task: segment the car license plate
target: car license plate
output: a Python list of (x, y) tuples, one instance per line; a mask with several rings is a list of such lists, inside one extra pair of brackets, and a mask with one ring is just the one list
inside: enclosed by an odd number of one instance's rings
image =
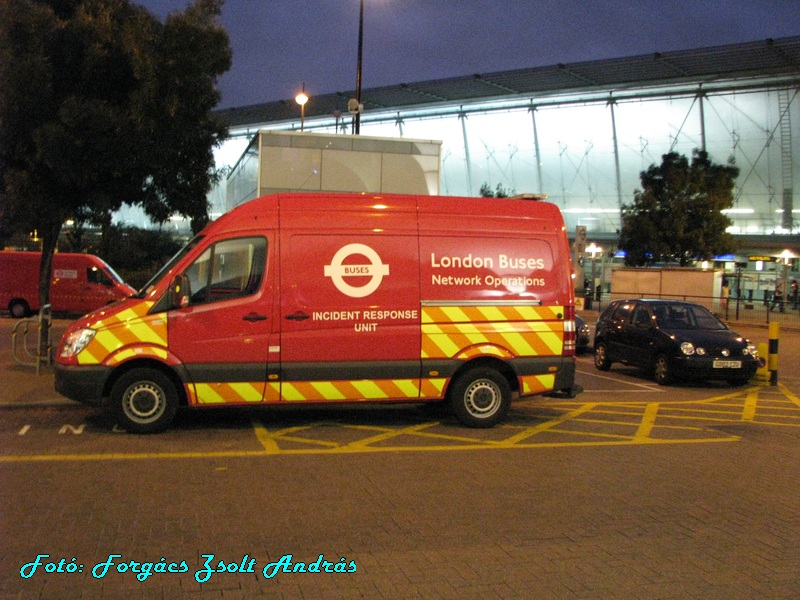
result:
[(721, 368), (737, 368), (735, 369), (741, 368), (742, 364), (741, 361), (721, 360), (714, 360), (713, 367), (714, 369)]

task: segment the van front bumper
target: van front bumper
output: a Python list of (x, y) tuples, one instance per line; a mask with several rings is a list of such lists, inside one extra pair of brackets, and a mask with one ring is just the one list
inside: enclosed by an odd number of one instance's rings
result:
[(55, 364), (55, 390), (60, 394), (72, 400), (93, 406), (102, 406), (107, 400), (103, 395), (103, 391), (111, 371), (111, 367), (101, 366), (86, 366), (78, 367), (72, 366), (66, 367), (62, 365)]

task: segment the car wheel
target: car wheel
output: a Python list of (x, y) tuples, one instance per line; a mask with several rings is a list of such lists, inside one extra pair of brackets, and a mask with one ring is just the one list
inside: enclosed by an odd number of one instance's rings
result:
[(27, 317), (30, 313), (30, 309), (27, 303), (23, 300), (12, 300), (9, 305), (9, 310), (12, 317), (17, 319)]
[(172, 421), (178, 409), (178, 394), (174, 383), (161, 371), (149, 368), (142, 368), (133, 370), (121, 376), (114, 385), (111, 392), (111, 400), (113, 408), (121, 426), (131, 433), (153, 433), (165, 430)]
[(468, 370), (453, 383), (448, 393), (450, 406), (457, 419), (465, 426), (476, 428), (489, 428), (498, 423), (505, 415), (510, 407), (511, 399), (511, 389), (506, 379), (494, 369), (483, 367)]
[(654, 369), (654, 377), (656, 382), (660, 385), (669, 385), (672, 380), (671, 370), (667, 356), (661, 353), (656, 359)]
[(612, 362), (608, 356), (607, 349), (604, 343), (600, 343), (596, 345), (594, 355), (594, 362), (597, 369), (602, 371), (606, 371), (610, 369)]

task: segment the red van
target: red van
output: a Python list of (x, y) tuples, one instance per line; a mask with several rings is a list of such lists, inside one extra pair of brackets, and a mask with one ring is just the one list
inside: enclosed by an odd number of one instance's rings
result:
[(179, 405), (200, 406), (346, 402), (448, 401), (458, 419), (467, 426), (490, 427), (502, 419), (514, 394), (522, 396), (574, 390), (575, 330), (571, 259), (560, 209), (540, 197), (504, 199), (359, 194), (289, 193), (263, 197), (243, 204), (210, 224), (157, 274), (140, 295), (82, 318), (65, 333), (56, 357), (56, 389), (65, 396), (92, 405), (111, 405), (122, 426), (135, 433), (166, 429)]
[[(50, 300), (53, 311), (85, 314), (112, 302), (135, 294), (136, 290), (124, 283), (111, 267), (98, 257), (90, 254), (56, 253), (53, 258), (53, 272), (50, 290)], [(1, 251), (0, 256), (0, 306), (6, 307), (14, 318), (21, 318), (39, 310), (39, 275), (42, 253), (33, 252)]]

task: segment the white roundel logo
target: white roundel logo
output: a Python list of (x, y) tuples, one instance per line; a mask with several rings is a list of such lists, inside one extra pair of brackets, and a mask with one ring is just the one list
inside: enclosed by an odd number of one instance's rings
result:
[[(365, 297), (376, 291), (382, 281), (383, 277), (389, 275), (389, 265), (383, 264), (377, 252), (364, 244), (353, 243), (345, 246), (338, 250), (333, 257), (330, 265), (324, 265), (324, 276), (330, 277), (335, 287), (345, 295), (355, 298)], [(365, 257), (368, 262), (364, 264), (343, 264), (344, 261), (352, 255), (359, 255)], [(344, 279), (346, 277), (359, 277), (368, 278), (364, 286), (354, 286), (347, 283)]]

